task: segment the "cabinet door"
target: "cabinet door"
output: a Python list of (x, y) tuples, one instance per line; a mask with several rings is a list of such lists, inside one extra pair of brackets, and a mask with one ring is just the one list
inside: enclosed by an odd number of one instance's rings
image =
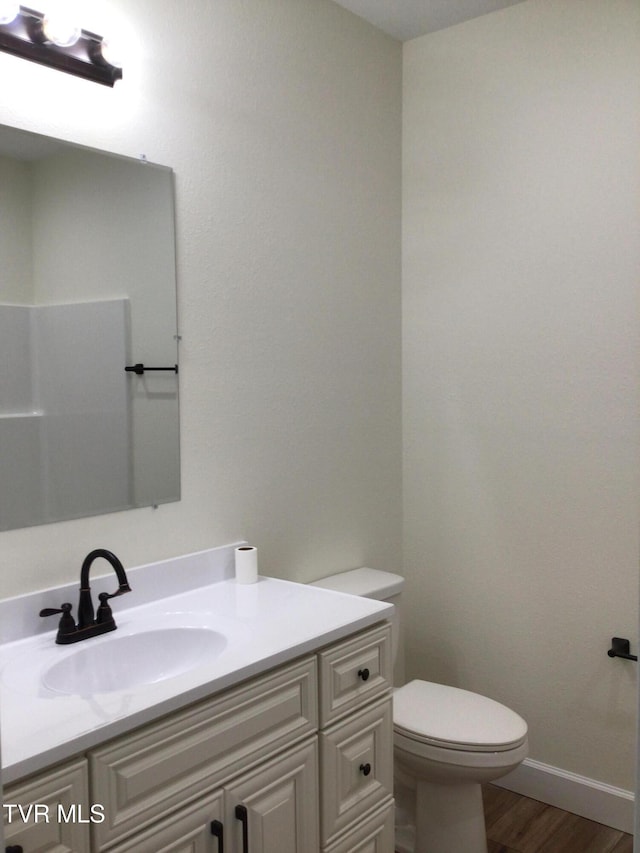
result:
[(132, 836), (128, 840), (109, 849), (110, 853), (223, 853), (224, 848), (223, 837), (223, 792), (218, 791), (193, 803), (189, 806), (178, 809), (176, 813), (158, 822), (150, 828)]
[(27, 782), (8, 787), (3, 791), (5, 844), (9, 845), (22, 846), (25, 852), (55, 851), (55, 853), (88, 853), (90, 849), (89, 828), (92, 816), (88, 800), (87, 765), (84, 759), (33, 778)]
[(291, 750), (238, 779), (225, 789), (225, 827), (232, 839), (230, 849), (235, 853), (316, 853), (319, 849), (317, 764), (317, 743), (315, 738)]
[(351, 716), (320, 734), (320, 748), (322, 791), (322, 844), (328, 844), (345, 829), (363, 819), (364, 814), (393, 796), (392, 697), (388, 696), (378, 701), (366, 710)]

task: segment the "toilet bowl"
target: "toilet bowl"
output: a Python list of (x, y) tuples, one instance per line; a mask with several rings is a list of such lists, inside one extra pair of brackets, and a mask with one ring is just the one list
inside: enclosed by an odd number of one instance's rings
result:
[[(394, 780), (396, 803), (396, 850), (400, 853), (487, 853), (486, 835), (481, 785), (499, 778), (517, 767), (528, 754), (527, 724), (517, 713), (488, 697), (450, 686), (419, 680), (394, 688), (393, 703), (394, 747)], [(392, 622), (393, 652), (396, 671), (403, 671), (403, 651), (400, 636), (400, 595), (404, 581), (400, 576), (363, 567), (316, 581), (314, 585), (334, 590), (392, 602), (396, 605)]]
[(453, 687), (416, 680), (394, 691), (394, 758), (397, 774), (412, 793), (413, 801), (404, 805), (405, 830), (399, 827), (396, 848), (400, 853), (450, 853), (455, 850), (470, 853), (487, 853), (481, 785), (499, 778), (517, 767), (528, 754), (527, 724), (519, 715), (492, 699)]

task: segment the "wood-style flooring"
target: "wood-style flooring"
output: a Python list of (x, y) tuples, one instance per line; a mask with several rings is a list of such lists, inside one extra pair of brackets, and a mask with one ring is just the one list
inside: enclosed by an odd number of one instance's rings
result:
[(489, 853), (633, 853), (633, 836), (562, 810), (492, 785), (486, 785), (483, 789), (488, 846)]

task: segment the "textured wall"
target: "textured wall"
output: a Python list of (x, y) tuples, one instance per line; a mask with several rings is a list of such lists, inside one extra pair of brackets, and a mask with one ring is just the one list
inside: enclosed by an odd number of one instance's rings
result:
[(3, 89), (0, 122), (172, 166), (176, 172), (178, 309), (182, 337), (180, 382), (181, 414), (182, 500), (174, 504), (0, 534), (0, 574), (4, 596), (76, 578), (83, 555), (96, 546), (112, 548), (128, 566), (246, 538), (260, 547), (262, 572), (302, 580), (365, 563), (398, 565), (401, 533), (400, 332), (400, 163), (401, 45), (327, 0), (194, 0), (182, 3), (153, 0), (78, 3), (81, 25), (94, 32), (118, 32), (134, 51), (125, 60), (124, 79), (112, 90), (0, 54), (0, 77), (12, 83)]
[(532, 758), (625, 788), (633, 788), (636, 666), (606, 657), (610, 636), (637, 638), (639, 477), (638, 470), (638, 274), (640, 263), (637, 142), (639, 129), (639, 6), (630, 0), (530, 0), (511, 8), (405, 44), (404, 57), (404, 289), (405, 568), (409, 586), (409, 671), (490, 695), (525, 715), (530, 725)]

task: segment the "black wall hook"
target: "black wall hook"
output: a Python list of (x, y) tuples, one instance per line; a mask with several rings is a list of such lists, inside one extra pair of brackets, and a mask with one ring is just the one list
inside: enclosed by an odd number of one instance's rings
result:
[(630, 654), (630, 640), (623, 638), (613, 637), (611, 641), (611, 647), (607, 653), (610, 658), (618, 657), (633, 661), (638, 661), (638, 656)]

